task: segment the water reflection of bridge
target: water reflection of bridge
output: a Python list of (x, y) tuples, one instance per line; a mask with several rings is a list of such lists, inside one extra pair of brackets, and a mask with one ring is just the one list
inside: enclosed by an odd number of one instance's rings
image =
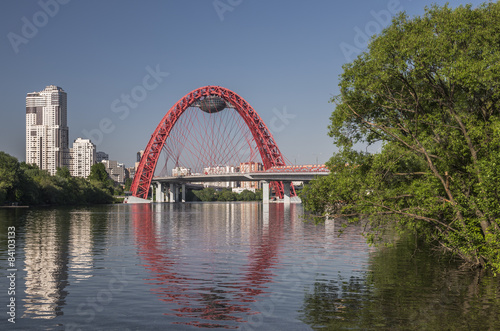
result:
[[(260, 204), (190, 204), (189, 208), (201, 208), (201, 222), (195, 226), (205, 233), (206, 243), (197, 243), (195, 247), (189, 247), (179, 238), (171, 243), (165, 240), (166, 234), (160, 231), (173, 231), (169, 237), (176, 237), (181, 227), (185, 230), (186, 220), (168, 218), (171, 212), (181, 215), (186, 205), (161, 205), (137, 204), (132, 206), (133, 221), (139, 254), (145, 262), (145, 266), (154, 276), (147, 280), (154, 286), (152, 290), (160, 300), (178, 306), (166, 314), (191, 320), (179, 323), (203, 327), (213, 327), (236, 328), (222, 323), (226, 321), (245, 322), (245, 316), (255, 314), (249, 304), (256, 301), (256, 296), (266, 293), (267, 283), (273, 282), (274, 270), (279, 262), (279, 252), (284, 230), (283, 205), (277, 205), (270, 218), (269, 210)], [(217, 254), (217, 245), (234, 245), (249, 241), (248, 251), (242, 253), (247, 256), (246, 264), (239, 260), (222, 262)], [(181, 247), (185, 249), (196, 249), (198, 258), (194, 261), (184, 261), (177, 251)], [(219, 233), (211, 235), (211, 231), (220, 231), (221, 227), (215, 226), (212, 222), (225, 222), (226, 242), (220, 243), (213, 241), (221, 237)], [(239, 270), (228, 270), (226, 275), (223, 270), (213, 270), (214, 265), (226, 265), (232, 269), (232, 264), (239, 265)], [(157, 227), (163, 222), (165, 223), (161, 230)]]

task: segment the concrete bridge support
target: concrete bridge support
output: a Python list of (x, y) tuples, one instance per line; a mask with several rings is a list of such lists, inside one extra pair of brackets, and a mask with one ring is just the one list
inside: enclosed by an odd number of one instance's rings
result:
[(263, 181), (262, 182), (263, 198), (263, 203), (268, 204), (269, 202), (269, 182)]
[(286, 204), (290, 204), (291, 200), (290, 199), (290, 190), (291, 182), (287, 182), (283, 181), (284, 191), (284, 195), (283, 202)]
[(169, 202), (176, 202), (176, 194), (175, 196), (176, 189), (176, 185), (174, 183), (170, 183), (169, 192)]
[(169, 202), (178, 202), (180, 193), (181, 193), (181, 200), (179, 201), (185, 202), (186, 200), (186, 185), (184, 184), (170, 183), (169, 188)]
[(163, 202), (163, 194), (162, 185), (159, 181), (156, 185), (155, 190), (155, 202)]

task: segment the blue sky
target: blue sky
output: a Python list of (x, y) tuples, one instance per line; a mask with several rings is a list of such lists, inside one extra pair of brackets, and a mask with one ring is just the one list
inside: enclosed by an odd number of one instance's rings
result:
[[(50, 84), (61, 86), (68, 94), (68, 120), (70, 144), (78, 137), (89, 137), (114, 160), (133, 166), (137, 151), (144, 148), (160, 120), (175, 102), (194, 89), (207, 85), (218, 85), (233, 90), (250, 103), (272, 130), (277, 144), (287, 159), (298, 164), (324, 163), (336, 150), (331, 138), (327, 136), (327, 128), (334, 106), (328, 100), (338, 93), (338, 84), (343, 65), (366, 48), (366, 35), (380, 32), (394, 11), (405, 11), (411, 16), (423, 14), (426, 5), (447, 3), (446, 1), (384, 0), (337, 1), (329, 0), (304, 1), (288, 0), (208, 0), (144, 1), (6, 0), (0, 2), (0, 74), (0, 150), (25, 161), (25, 93), (42, 90)], [(156, 71), (156, 80), (148, 80), (150, 89), (129, 110), (127, 117), (112, 110), (123, 94), (129, 94), (138, 86), (143, 86), (145, 77)], [(484, 1), (448, 1), (452, 7), (468, 3), (476, 5)], [(100, 124), (108, 129), (101, 131)]]

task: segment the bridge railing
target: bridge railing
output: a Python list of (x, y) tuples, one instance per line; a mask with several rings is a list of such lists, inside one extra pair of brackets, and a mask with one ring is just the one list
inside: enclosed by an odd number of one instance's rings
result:
[(317, 165), (304, 165), (282, 166), (275, 166), (265, 170), (259, 172), (270, 173), (268, 172), (275, 173), (284, 173), (305, 172), (330, 172), (330, 171), (324, 164), (321, 164)]

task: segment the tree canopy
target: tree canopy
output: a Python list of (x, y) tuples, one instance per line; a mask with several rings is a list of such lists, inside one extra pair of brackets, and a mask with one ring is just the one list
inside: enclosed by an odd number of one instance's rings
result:
[[(394, 18), (391, 25), (372, 40), (367, 50), (351, 63), (344, 65), (340, 83), (340, 94), (331, 100), (336, 106), (330, 118), (329, 134), (340, 149), (327, 164), (333, 173), (326, 178), (315, 181), (303, 191), (306, 208), (313, 212), (340, 217), (352, 217), (352, 221), (365, 220), (370, 224), (370, 239), (377, 239), (378, 230), (391, 223), (402, 229), (409, 229), (449, 250), (475, 265), (500, 271), (500, 113), (500, 3), (486, 3), (478, 7), (462, 6), (453, 9), (448, 6), (427, 8), (424, 16), (410, 18), (403, 13)], [(356, 143), (379, 144), (381, 152), (374, 154), (356, 151), (353, 147)]]
[(195, 197), (202, 201), (249, 201), (262, 200), (262, 190), (256, 190), (255, 193), (249, 190), (244, 190), (240, 193), (232, 192), (232, 189), (224, 189), (220, 191), (217, 191), (213, 188), (209, 187), (201, 190), (194, 190), (193, 193)]
[(23, 162), (19, 163), (17, 159), (5, 153), (0, 151), (0, 205), (7, 203), (18, 203), (26, 205), (63, 205), (111, 203), (113, 198), (106, 186), (100, 185), (95, 185), (86, 179), (79, 177), (71, 177), (69, 170), (66, 167), (58, 168), (55, 176), (51, 176), (48, 171), (39, 169), (36, 165), (27, 164)]

